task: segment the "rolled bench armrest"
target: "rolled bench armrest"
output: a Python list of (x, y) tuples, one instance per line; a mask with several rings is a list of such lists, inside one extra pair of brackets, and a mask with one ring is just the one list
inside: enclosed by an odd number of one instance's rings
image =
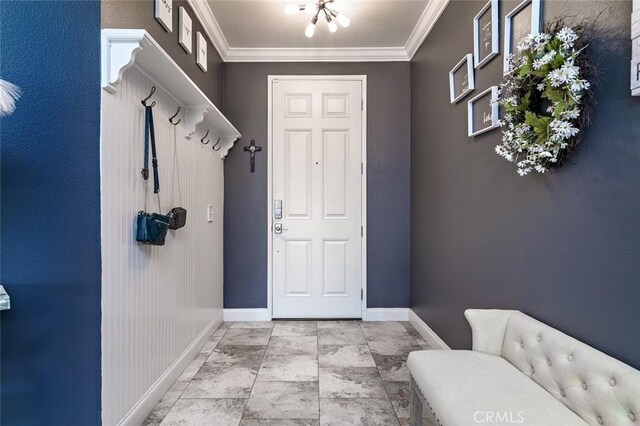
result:
[(472, 349), (475, 351), (500, 356), (506, 329), (508, 321), (511, 315), (520, 311), (512, 310), (484, 309), (466, 309), (465, 316), (471, 327), (472, 331)]

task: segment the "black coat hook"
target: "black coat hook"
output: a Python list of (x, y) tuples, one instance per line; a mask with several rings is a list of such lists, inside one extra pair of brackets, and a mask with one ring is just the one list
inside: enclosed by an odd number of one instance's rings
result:
[(208, 138), (206, 142), (205, 143), (204, 139), (207, 138), (208, 135), (210, 131), (209, 128), (206, 133), (201, 140), (201, 144), (202, 143), (205, 145), (207, 145), (210, 141)]
[(152, 86), (150, 93), (146, 98), (141, 101), (141, 102), (146, 108), (147, 106), (154, 107), (156, 103), (154, 100), (150, 105), (147, 105), (147, 101), (152, 97), (155, 92), (156, 88), (155, 84), (154, 86)]
[(181, 108), (179, 105), (176, 112), (173, 116), (169, 118), (169, 122), (173, 125), (178, 125), (181, 121), (181, 119), (178, 119), (175, 123), (173, 120), (179, 113), (181, 109)]
[(213, 145), (212, 149), (217, 152), (218, 151), (222, 148), (219, 146), (218, 146), (220, 142), (221, 138), (220, 137), (216, 140), (218, 141)]

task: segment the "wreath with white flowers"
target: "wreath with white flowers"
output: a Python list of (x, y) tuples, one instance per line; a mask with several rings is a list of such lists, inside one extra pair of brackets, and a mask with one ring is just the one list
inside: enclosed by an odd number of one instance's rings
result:
[(500, 87), (500, 99), (498, 103), (504, 107), (504, 118), (498, 122), (503, 129), (502, 143), (495, 148), (497, 154), (516, 164), (518, 174), (523, 176), (533, 171), (543, 173), (554, 167), (560, 166), (562, 162), (580, 143), (584, 129), (590, 124), (590, 112), (593, 104), (592, 85), (590, 81), (597, 75), (585, 52), (587, 45), (583, 37), (584, 27), (580, 26), (571, 28), (563, 25), (562, 21), (558, 21), (542, 33), (525, 37), (517, 47), (519, 54), (509, 58), (509, 69)]

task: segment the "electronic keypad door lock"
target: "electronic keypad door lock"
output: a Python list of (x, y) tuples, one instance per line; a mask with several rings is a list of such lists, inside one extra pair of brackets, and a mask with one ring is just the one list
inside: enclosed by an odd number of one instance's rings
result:
[(274, 219), (282, 219), (282, 200), (281, 200), (277, 199), (279, 200), (274, 200)]
[(275, 223), (274, 226), (274, 233), (277, 234), (282, 234), (283, 228), (282, 223)]

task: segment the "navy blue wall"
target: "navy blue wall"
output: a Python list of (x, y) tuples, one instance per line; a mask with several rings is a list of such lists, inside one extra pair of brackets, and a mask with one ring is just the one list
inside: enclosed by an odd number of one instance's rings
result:
[(4, 1), (0, 4), (1, 51), (0, 76), (22, 87), (24, 94), (14, 115), (2, 119), (0, 126), (1, 156), (1, 281), (11, 296), (13, 309), (1, 313), (1, 425), (100, 425), (100, 198), (99, 187), (100, 54), (100, 1)]

